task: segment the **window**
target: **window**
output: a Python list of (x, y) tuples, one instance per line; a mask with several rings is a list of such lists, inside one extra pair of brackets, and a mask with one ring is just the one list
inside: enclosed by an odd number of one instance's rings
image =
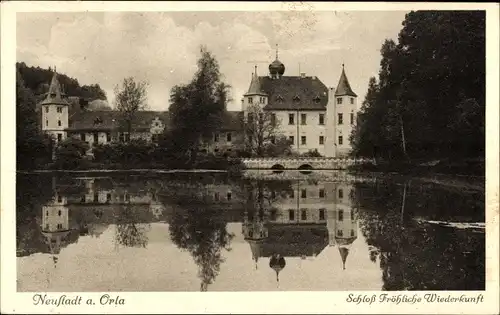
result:
[(108, 202), (111, 201), (111, 194), (109, 193), (107, 193), (107, 198), (106, 199)]
[(293, 189), (289, 191), (289, 196), (292, 200), (294, 197), (294, 190)]
[(324, 198), (325, 196), (325, 190), (324, 189), (320, 189), (319, 192), (319, 196), (320, 198)]
[(338, 230), (337, 235), (340, 237), (344, 236), (343, 235), (343, 231), (342, 230)]
[(338, 115), (338, 125), (342, 125), (343, 123), (343, 115), (344, 114), (340, 113)]
[(289, 140), (293, 146), (294, 143), (294, 136), (289, 136)]
[(128, 203), (130, 200), (130, 195), (126, 194), (125, 197), (125, 199)]
[(271, 136), (271, 140), (270, 138), (272, 144), (275, 144), (276, 141), (275, 136)]
[(111, 142), (111, 134), (112, 133), (108, 132), (106, 134), (106, 140), (107, 142)]
[(319, 220), (325, 220), (325, 209), (319, 209)]
[(251, 97), (248, 98), (248, 103), (251, 104), (253, 104), (253, 98)]
[(306, 145), (306, 136), (301, 136), (301, 143), (302, 145)]
[(157, 127), (159, 126), (159, 122), (156, 121), (155, 124), (156, 128)]
[(93, 134), (93, 141), (94, 143), (98, 143), (98, 134), (99, 133), (95, 132)]
[(94, 193), (94, 203), (98, 203), (99, 199), (98, 201), (98, 193)]
[(58, 126), (61, 126), (61, 120), (58, 120)]
[(229, 192), (227, 194), (227, 199), (229, 202), (232, 198), (232, 194), (233, 193)]
[(46, 120), (46, 126), (48, 126), (48, 120)]
[(338, 192), (338, 196), (341, 200), (343, 197), (343, 189), (339, 189)]
[(354, 124), (354, 113), (350, 113), (350, 123), (351, 125)]
[(294, 114), (289, 114), (289, 125), (294, 125)]
[(62, 107), (57, 107), (57, 113), (62, 113)]
[(307, 115), (305, 114), (301, 114), (301, 125), (306, 125)]
[(86, 141), (86, 138), (85, 133), (81, 133), (80, 136), (81, 141)]
[(219, 192), (215, 192), (214, 195), (214, 199), (215, 201), (219, 201), (220, 199), (220, 197)]
[(49, 112), (49, 108), (47, 105), (45, 108), (45, 112), (48, 113)]
[(307, 190), (306, 189), (302, 189), (301, 192), (301, 198), (307, 198)]
[(351, 237), (354, 237), (354, 230), (351, 229)]
[(215, 147), (214, 152), (219, 152), (219, 150), (220, 149), (216, 148)]
[(61, 216), (62, 213), (60, 209), (58, 212), (58, 216)]
[(57, 224), (57, 229), (62, 229), (62, 224)]
[(354, 99), (352, 96), (350, 99), (350, 104), (354, 104)]
[(62, 196), (59, 196), (58, 194), (58, 198), (57, 198), (59, 203), (63, 202), (62, 201)]
[(81, 200), (79, 200), (83, 203), (86, 202), (86, 198), (84, 194), (82, 197), (81, 195)]
[(324, 144), (324, 136), (319, 136), (319, 144), (322, 145)]
[(321, 97), (317, 96), (313, 99), (315, 103), (319, 103), (321, 99), (319, 98)]
[(306, 209), (301, 209), (301, 220), (307, 220), (307, 213)]
[(275, 209), (271, 209), (270, 216), (270, 220), (272, 221), (276, 221), (277, 217), (277, 210)]
[(343, 145), (343, 136), (339, 136), (338, 139), (338, 143), (339, 145)]
[(343, 221), (344, 216), (344, 212), (343, 210), (339, 210), (338, 215), (338, 221)]
[(338, 98), (337, 99), (337, 104), (342, 104), (342, 98), (340, 97)]
[(226, 136), (226, 140), (227, 142), (231, 142), (232, 140), (232, 134), (231, 133), (227, 133)]
[(295, 95), (293, 99), (295, 102), (299, 102), (300, 101), (300, 97), (297, 95)]
[(294, 221), (295, 219), (295, 214), (294, 210), (290, 209), (289, 212), (289, 219), (290, 221)]
[(355, 219), (355, 215), (354, 211), (351, 211), (351, 221), (354, 221)]
[(271, 116), (271, 125), (274, 126), (276, 125), (276, 114), (272, 113)]
[(214, 133), (214, 142), (218, 142), (219, 140), (219, 134), (218, 133)]
[(319, 114), (319, 125), (324, 125), (324, 114)]
[(125, 140), (124, 133), (119, 133), (119, 141), (121, 142), (125, 142)]
[(58, 142), (62, 141), (62, 134), (57, 134), (57, 140)]

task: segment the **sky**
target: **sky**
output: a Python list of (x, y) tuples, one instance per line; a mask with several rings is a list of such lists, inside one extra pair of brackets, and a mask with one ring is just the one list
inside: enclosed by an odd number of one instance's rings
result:
[(268, 75), (268, 64), (275, 59), (277, 44), (279, 51), (279, 58), (286, 68), (285, 75), (298, 75), (303, 72), (310, 76), (317, 76), (327, 87), (337, 87), (343, 63), (349, 80), (361, 103), (366, 93), (370, 76), (377, 76), (381, 59), (380, 50), (383, 41), (388, 38), (396, 40), (407, 11), (294, 11), (192, 12), (58, 12), (17, 13), (17, 62), (25, 62), (28, 66), (57, 67), (57, 71), (77, 79), (80, 84), (99, 84), (106, 92), (111, 106), (114, 98), (113, 88), (128, 76), (148, 82), (148, 107), (152, 110), (168, 110), (170, 89), (175, 85), (187, 83), (194, 75), (201, 45), (205, 45), (218, 60), (224, 81), (232, 86), (232, 101), (228, 106), (228, 110), (240, 110), (242, 96), (249, 86), (252, 73), (256, 64), (260, 75)]

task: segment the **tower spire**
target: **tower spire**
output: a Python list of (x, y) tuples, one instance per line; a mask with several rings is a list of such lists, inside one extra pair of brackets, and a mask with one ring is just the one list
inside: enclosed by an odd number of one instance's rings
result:
[(276, 60), (278, 60), (278, 44), (276, 44)]

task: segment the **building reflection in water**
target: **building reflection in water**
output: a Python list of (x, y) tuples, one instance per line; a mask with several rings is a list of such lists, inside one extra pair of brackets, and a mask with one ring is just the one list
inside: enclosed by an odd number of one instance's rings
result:
[(52, 181), (52, 199), (41, 207), (41, 230), (55, 266), (56, 266), (62, 249), (72, 243), (76, 243), (79, 237), (88, 235), (97, 238), (107, 230), (111, 224), (116, 224), (118, 243), (127, 246), (133, 246), (140, 243), (144, 248), (147, 241), (144, 237), (147, 232), (147, 228), (151, 221), (157, 220), (163, 215), (164, 207), (157, 199), (155, 193), (144, 191), (130, 192), (129, 188), (116, 186), (109, 178), (75, 178), (67, 182), (53, 176)]
[(269, 258), (269, 266), (276, 272), (276, 281), (279, 282), (279, 274), (286, 266), (286, 259), (292, 257), (309, 258), (313, 259), (322, 252), (328, 246), (332, 247), (337, 246), (342, 262), (342, 268), (346, 269), (346, 263), (351, 245), (357, 239), (358, 225), (357, 211), (353, 208), (350, 199), (353, 188), (351, 184), (329, 182), (317, 183), (305, 181), (290, 181), (287, 187), (280, 183), (257, 181), (252, 184), (248, 193), (242, 228), (245, 240), (249, 243), (256, 270), (259, 258)]

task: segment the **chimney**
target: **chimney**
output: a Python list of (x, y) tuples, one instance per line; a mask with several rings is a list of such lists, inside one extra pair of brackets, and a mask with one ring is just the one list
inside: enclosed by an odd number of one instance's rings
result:
[(300, 74), (301, 78), (305, 78), (306, 77), (306, 73), (305, 72), (301, 72)]

